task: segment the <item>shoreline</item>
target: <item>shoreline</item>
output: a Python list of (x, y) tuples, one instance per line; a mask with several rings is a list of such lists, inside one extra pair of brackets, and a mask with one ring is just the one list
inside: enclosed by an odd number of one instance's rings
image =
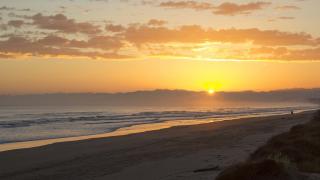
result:
[[(131, 179), (163, 179), (167, 180), (172, 179), (212, 179), (225, 167), (231, 164), (245, 160), (256, 148), (262, 145), (271, 137), (275, 135), (286, 131), (294, 125), (301, 124), (309, 121), (312, 116), (314, 111), (309, 111), (290, 115), (277, 115), (264, 117), (242, 118), (237, 120), (216, 122), (197, 125), (184, 126), (180, 126), (129, 135), (106, 138), (89, 139), (78, 141), (56, 143), (45, 146), (1, 152), (0, 155), (0, 167), (0, 179), (28, 180), (29, 179), (98, 179), (126, 179), (127, 176)], [(194, 173), (201, 169), (212, 168), (217, 166), (217, 170), (200, 173)]]
[[(0, 153), (3, 152), (14, 150), (33, 148), (49, 145), (57, 143), (72, 142), (76, 141), (91, 140), (102, 138), (110, 138), (120, 136), (124, 136), (134, 134), (144, 133), (146, 132), (160, 130), (174, 127), (183, 126), (196, 125), (210, 123), (214, 122), (212, 121), (205, 122), (189, 120), (171, 120), (173, 121), (168, 120), (170, 121), (159, 122), (161, 123), (155, 123), (135, 125), (127, 127), (117, 129), (117, 130), (105, 133), (96, 134), (90, 135), (76, 136), (57, 138), (38, 140), (25, 141), (8, 143), (0, 144)], [(180, 124), (182, 121), (185, 123), (181, 125)], [(218, 121), (214, 121), (215, 122), (219, 122)]]
[[(215, 123), (222, 121), (228, 121), (239, 120), (247, 118), (253, 118), (273, 116), (284, 115), (287, 113), (271, 114), (266, 115), (254, 115), (240, 116), (224, 118), (215, 118), (217, 119), (212, 118), (204, 120), (166, 120), (162, 122), (144, 124), (140, 124), (126, 127), (123, 127), (111, 132), (103, 133), (88, 135), (76, 136), (56, 138), (45, 139), (25, 141), (13, 142), (6, 143), (0, 144), (0, 153), (2, 152), (21, 149), (25, 149), (39, 147), (57, 143), (69, 142), (86, 140), (102, 138), (110, 138), (120, 136), (124, 136), (134, 134), (143, 133), (151, 131), (155, 131), (175, 127), (184, 126), (188, 126), (204, 124)], [(315, 110), (302, 110), (296, 113), (299, 113), (313, 111)]]

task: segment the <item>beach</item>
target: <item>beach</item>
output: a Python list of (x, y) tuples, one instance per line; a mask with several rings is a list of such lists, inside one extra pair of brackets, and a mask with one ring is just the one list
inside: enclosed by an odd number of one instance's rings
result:
[(0, 179), (5, 180), (9, 179), (16, 180), (57, 179), (62, 180), (78, 179), (95, 179), (99, 180), (110, 179), (114, 180), (131, 179), (143, 180), (146, 179), (214, 179), (221, 170), (232, 164), (243, 161), (255, 150), (260, 146), (266, 143), (268, 139), (275, 135), (288, 131), (294, 125), (306, 123), (312, 118), (314, 111), (310, 111), (289, 115), (279, 115), (264, 117), (243, 118), (235, 120), (214, 122), (204, 124), (174, 127), (158, 130), (128, 135), (112, 137), (105, 137), (93, 139), (56, 143), (44, 146), (25, 149), (19, 149), (0, 153)]

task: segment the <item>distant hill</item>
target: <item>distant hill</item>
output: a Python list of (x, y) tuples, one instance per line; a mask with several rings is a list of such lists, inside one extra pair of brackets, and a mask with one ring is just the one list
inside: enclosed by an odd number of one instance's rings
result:
[(131, 106), (133, 105), (138, 106), (148, 106), (152, 105), (156, 106), (159, 105), (164, 106), (205, 105), (215, 105), (227, 103), (260, 103), (299, 102), (304, 103), (311, 102), (313, 103), (320, 102), (320, 89), (290, 89), (288, 90), (283, 90), (263, 92), (246, 91), (240, 92), (218, 92), (211, 96), (206, 92), (199, 92), (180, 90), (163, 90), (141, 91), (122, 93), (74, 93), (65, 94), (61, 93), (53, 94), (18, 95), (0, 95), (0, 105), (4, 106), (5, 105), (101, 105), (122, 106), (126, 105)]

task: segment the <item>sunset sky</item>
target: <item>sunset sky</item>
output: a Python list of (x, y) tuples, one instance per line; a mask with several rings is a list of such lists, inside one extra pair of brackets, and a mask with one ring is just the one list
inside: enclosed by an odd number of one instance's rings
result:
[(16, 94), (74, 92), (122, 92), (140, 90), (165, 89), (182, 89), (199, 91), (213, 89), (217, 91), (232, 91), (253, 90), (262, 91), (293, 88), (320, 88), (320, 45), (319, 0), (196, 0), (64, 0), (0, 0), (0, 94)]

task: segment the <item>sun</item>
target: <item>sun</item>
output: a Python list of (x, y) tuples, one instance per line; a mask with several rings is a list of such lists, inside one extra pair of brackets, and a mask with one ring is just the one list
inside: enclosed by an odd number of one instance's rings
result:
[(208, 95), (213, 95), (217, 93), (221, 88), (221, 83), (217, 81), (212, 81), (208, 82), (205, 82), (204, 84), (204, 88), (202, 89), (206, 91)]
[(213, 89), (209, 89), (208, 92), (209, 95), (213, 95), (216, 91)]

